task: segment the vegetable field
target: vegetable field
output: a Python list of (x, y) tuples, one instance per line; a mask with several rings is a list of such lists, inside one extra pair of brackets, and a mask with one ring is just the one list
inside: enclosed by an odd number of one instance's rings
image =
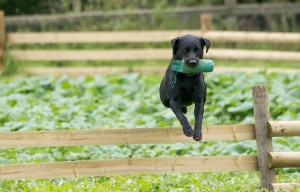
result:
[[(171, 110), (166, 108), (160, 103), (158, 90), (161, 76), (149, 75), (141, 75), (133, 73), (125, 75), (110, 74), (103, 76), (84, 76), (73, 78), (65, 76), (57, 78), (49, 77), (34, 77), (18, 80), (0, 79), (0, 126), (2, 131), (49, 130), (62, 129), (140, 128), (147, 127), (176, 127), (181, 126)], [(300, 74), (268, 74), (263, 71), (255, 74), (234, 73), (212, 74), (206, 74), (206, 83), (208, 87), (208, 93), (204, 116), (204, 124), (253, 123), (251, 85), (265, 83), (269, 85), (269, 91), (271, 120), (300, 120)], [(253, 191), (259, 184), (259, 174), (255, 172), (249, 173), (221, 173), (141, 175), (98, 177), (71, 179), (0, 181), (0, 191), (142, 191)], [(191, 143), (184, 143), (157, 145), (129, 145), (107, 146), (65, 147), (37, 148), (0, 149), (0, 163), (47, 162), (60, 161), (127, 158), (136, 157), (188, 156), (205, 155), (223, 155), (256, 154), (256, 141), (206, 143), (194, 142), (191, 138)], [(274, 151), (300, 151), (300, 137), (295, 137), (274, 139)], [(299, 169), (277, 169), (277, 182), (300, 182), (300, 176)], [(190, 107), (187, 117), (193, 125), (193, 111)]]

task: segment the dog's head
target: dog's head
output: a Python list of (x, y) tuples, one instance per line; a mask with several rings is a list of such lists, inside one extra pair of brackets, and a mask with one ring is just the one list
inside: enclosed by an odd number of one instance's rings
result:
[(171, 40), (171, 45), (173, 49), (173, 59), (175, 60), (179, 60), (184, 59), (185, 63), (191, 66), (195, 66), (198, 63), (199, 59), (203, 59), (203, 50), (205, 45), (206, 47), (206, 51), (207, 53), (210, 46), (210, 41), (207, 39), (188, 34), (181, 37), (177, 37), (177, 38)]

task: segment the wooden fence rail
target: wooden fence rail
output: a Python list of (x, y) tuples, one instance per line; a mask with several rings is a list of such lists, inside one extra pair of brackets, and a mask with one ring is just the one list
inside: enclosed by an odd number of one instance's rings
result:
[(138, 174), (150, 174), (169, 173), (192, 172), (216, 172), (239, 171), (257, 171), (257, 156), (198, 156), (196, 157), (180, 157), (158, 158), (148, 158), (126, 159), (93, 160), (85, 161), (62, 162), (46, 163), (17, 164), (5, 165), (0, 165), (0, 179), (17, 179), (28, 178), (32, 179), (43, 178), (59, 178), (74, 177), (97, 176), (117, 175)]
[(277, 168), (294, 167), (300, 167), (300, 152), (271, 152), (267, 155), (269, 155), (268, 160), (269, 168)]
[(267, 125), (268, 131), (268, 136), (271, 137), (287, 136), (291, 136), (300, 135), (300, 131), (299, 124), (300, 126), (300, 121), (269, 121)]
[[(191, 142), (192, 140), (182, 134), (182, 128), (133, 128), (131, 129), (108, 129), (86, 130), (62, 130), (40, 131), (9, 132), (0, 132), (0, 147), (3, 148), (28, 147), (43, 147), (66, 146), (100, 145), (138, 144), (151, 144), (164, 143), (187, 142)], [(203, 139), (204, 142), (211, 141), (228, 141), (251, 140), (255, 139), (254, 128), (254, 124), (241, 124), (239, 125), (219, 125), (203, 126), (203, 132), (206, 136)]]
[[(0, 165), (0, 179), (20, 179), (27, 178), (31, 179), (44, 178), (61, 178), (70, 177), (101, 176), (121, 174), (148, 174), (194, 172), (254, 171), (259, 171), (261, 179), (261, 188), (270, 189), (286, 189), (291, 190), (300, 186), (299, 183), (276, 183), (275, 173), (273, 168), (290, 167), (300, 167), (300, 152), (273, 152), (272, 141), (272, 136), (300, 136), (300, 121), (269, 121), (269, 114), (268, 93), (266, 85), (253, 86), (252, 92), (253, 96), (253, 104), (255, 125), (251, 124), (229, 125), (215, 125), (203, 127), (203, 142), (212, 141), (230, 141), (251, 140), (255, 139), (257, 142), (258, 156), (205, 156), (183, 157), (145, 158), (113, 159), (64, 162), (38, 163), (8, 164), (4, 164)], [(43, 131), (7, 132), (1, 132), (0, 137), (0, 147), (4, 148), (27, 147), (79, 146), (92, 145), (144, 144), (168, 143), (183, 142), (194, 142), (192, 139), (184, 136), (181, 128), (135, 128), (130, 129), (109, 129), (87, 130), (65, 130)], [(270, 132), (270, 130), (279, 130), (285, 132), (289, 134), (281, 135), (277, 135), (277, 131)]]
[(300, 183), (273, 183), (270, 185), (270, 189), (272, 190), (279, 191), (292, 191), (296, 188), (298, 189), (300, 187)]
[[(82, 75), (88, 75), (90, 76), (102, 74), (107, 74), (113, 72), (119, 74), (127, 74), (131, 72), (139, 73), (144, 74), (164, 74), (166, 70), (166, 67), (156, 66), (130, 66), (132, 67), (124, 66), (119, 66), (113, 67), (109, 66), (95, 67), (76, 67), (68, 66), (70, 67), (65, 67), (61, 70), (62, 67), (46, 67), (33, 66), (31, 67), (27, 67), (24, 70), (26, 74), (36, 75), (38, 76), (45, 75), (45, 70), (47, 70), (47, 76), (55, 76), (59, 77), (63, 75), (68, 75), (66, 76), (74, 77)], [(258, 72), (262, 69), (258, 68), (246, 67), (234, 67), (218, 66), (214, 69), (214, 73), (223, 73), (236, 71), (235, 72), (251, 73)], [(300, 70), (295, 69), (269, 68), (267, 73), (295, 73), (300, 72)]]
[(235, 31), (208, 31), (202, 32), (199, 30), (171, 30), (165, 31), (161, 31), (114, 31), (92, 32), (25, 32), (27, 33), (22, 32), (8, 33), (6, 37), (6, 41), (12, 44), (16, 44), (59, 43), (129, 43), (168, 42), (175, 37), (184, 35), (189, 33), (205, 37), (209, 39), (213, 42), (232, 42), (239, 43), (243, 42), (266, 43), (276, 44), (280, 43), (287, 44), (297, 44), (300, 40), (300, 33), (264, 32), (257, 32)]
[[(120, 60), (168, 60), (172, 57), (172, 53), (170, 49), (129, 49), (125, 50), (11, 50), (10, 53), (11, 56), (16, 59), (26, 61), (87, 61)], [(221, 59), (248, 60), (273, 61), (300, 61), (300, 52), (274, 51), (265, 51), (247, 50), (225, 49), (214, 49), (213, 51), (206, 54), (206, 58)]]

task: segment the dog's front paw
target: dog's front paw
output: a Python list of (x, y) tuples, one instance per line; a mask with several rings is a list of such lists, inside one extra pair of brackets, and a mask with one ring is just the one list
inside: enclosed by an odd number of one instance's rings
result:
[(183, 131), (186, 136), (189, 137), (193, 136), (194, 132), (191, 126), (185, 126), (184, 128), (183, 126)]
[(202, 139), (202, 133), (200, 132), (195, 131), (193, 135), (193, 139), (196, 141), (201, 141)]

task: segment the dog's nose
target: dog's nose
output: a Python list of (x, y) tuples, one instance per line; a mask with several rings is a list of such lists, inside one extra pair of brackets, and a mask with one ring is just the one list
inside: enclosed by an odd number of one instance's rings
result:
[(197, 64), (197, 60), (195, 59), (191, 59), (189, 62), (190, 65), (193, 66)]

